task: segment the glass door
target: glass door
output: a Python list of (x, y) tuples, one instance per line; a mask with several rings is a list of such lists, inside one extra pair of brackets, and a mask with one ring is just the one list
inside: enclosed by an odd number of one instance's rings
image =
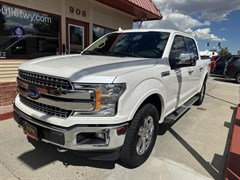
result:
[(69, 49), (68, 50), (70, 54), (78, 53), (79, 54), (83, 50), (85, 46), (84, 41), (85, 43), (84, 34), (84, 27), (82, 26), (72, 24), (68, 24), (68, 34), (69, 32), (68, 37), (69, 37), (68, 40), (68, 45)]

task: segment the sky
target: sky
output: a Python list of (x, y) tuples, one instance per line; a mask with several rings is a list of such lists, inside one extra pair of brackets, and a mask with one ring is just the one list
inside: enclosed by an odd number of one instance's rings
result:
[[(240, 50), (240, 0), (152, 0), (156, 6), (160, 11), (163, 16), (163, 19), (158, 21), (150, 21), (142, 23), (142, 29), (151, 28), (162, 28), (173, 29), (183, 31), (191, 34), (197, 39), (199, 47), (201, 51), (206, 50), (215, 49), (219, 50), (218, 43), (223, 48), (227, 47), (229, 51), (233, 54), (237, 54), (238, 50)], [(209, 46), (207, 47), (208, 42)]]

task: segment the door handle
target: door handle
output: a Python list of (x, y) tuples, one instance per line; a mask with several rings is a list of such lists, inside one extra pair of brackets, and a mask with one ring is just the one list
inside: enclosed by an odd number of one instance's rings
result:
[(188, 72), (190, 76), (194, 71), (195, 70), (190, 70)]
[(168, 76), (170, 75), (170, 72), (168, 71), (163, 72), (161, 73), (161, 77)]
[(200, 70), (201, 71), (205, 68), (201, 67)]

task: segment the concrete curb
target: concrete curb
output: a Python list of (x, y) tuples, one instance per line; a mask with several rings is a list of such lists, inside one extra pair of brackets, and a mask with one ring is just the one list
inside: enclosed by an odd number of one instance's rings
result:
[(6, 120), (12, 118), (13, 116), (13, 112), (8, 112), (6, 113), (0, 114), (0, 121)]
[(10, 105), (2, 106), (0, 106), (0, 121), (9, 119), (13, 117), (13, 106), (11, 103)]
[(225, 179), (228, 180), (239, 180), (240, 178), (240, 140), (240, 103), (237, 108), (236, 117), (235, 123), (234, 124), (232, 137), (231, 141), (229, 154), (227, 164), (225, 175)]

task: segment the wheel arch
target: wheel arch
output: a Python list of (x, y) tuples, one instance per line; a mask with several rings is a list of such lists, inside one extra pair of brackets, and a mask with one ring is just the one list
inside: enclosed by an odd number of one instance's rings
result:
[(210, 73), (206, 72), (203, 77), (204, 77), (201, 82), (198, 92), (200, 92), (204, 82), (205, 83), (206, 83), (209, 76), (209, 74)]
[(153, 94), (151, 95), (145, 99), (142, 103), (139, 108), (140, 108), (146, 104), (148, 103), (153, 104), (156, 108), (158, 112), (159, 118), (160, 119), (163, 109), (162, 108), (163, 100), (161, 96), (162, 95), (157, 94)]
[(129, 119), (132, 119), (139, 109), (145, 105), (145, 104), (149, 103), (153, 104), (156, 108), (158, 112), (159, 117), (159, 121), (161, 121), (163, 119), (164, 105), (164, 100), (162, 96), (160, 94), (156, 93), (153, 93), (149, 95), (145, 98), (141, 100), (141, 101), (137, 107), (133, 112), (132, 110), (131, 116), (130, 114)]
[(209, 74), (207, 72), (204, 77), (203, 83), (204, 82), (206, 82), (209, 76)]
[(235, 74), (234, 78), (238, 77), (237, 76), (240, 72), (240, 71), (237, 71)]
[(236, 82), (238, 82), (239, 83), (237, 79), (237, 77), (240, 73), (240, 71), (238, 71), (235, 76), (234, 79), (235, 77)]
[(127, 120), (127, 121), (131, 121), (135, 115), (136, 113), (143, 104), (147, 102), (151, 102), (155, 105), (157, 106), (157, 105), (161, 104), (161, 107), (157, 108), (158, 109), (160, 108), (159, 112), (161, 112), (161, 119), (165, 109), (164, 105), (167, 97), (167, 93), (166, 82), (156, 78), (150, 78), (148, 79), (143, 80), (145, 81), (127, 83), (128, 88), (127, 89), (123, 96), (119, 99), (118, 110), (118, 114), (126, 116)]

